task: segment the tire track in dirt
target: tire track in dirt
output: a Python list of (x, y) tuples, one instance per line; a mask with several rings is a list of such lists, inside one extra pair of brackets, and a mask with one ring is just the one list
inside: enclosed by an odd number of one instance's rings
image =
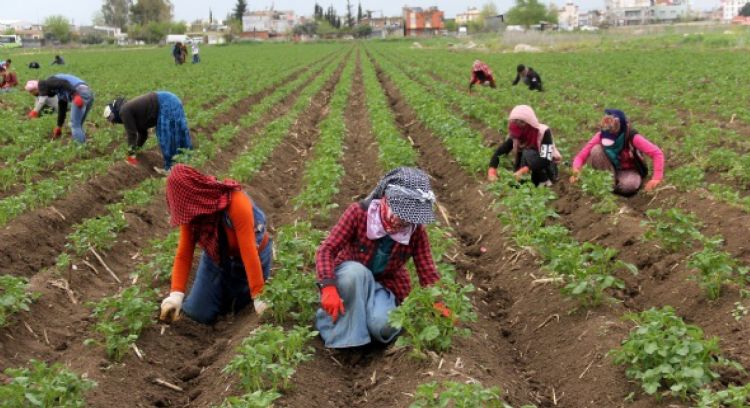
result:
[[(101, 384), (91, 392), (90, 406), (111, 406), (112, 401), (119, 401), (118, 406), (160, 405), (175, 396), (152, 384), (152, 374), (178, 376), (186, 381), (196, 376), (193, 364), (186, 367), (183, 359), (209, 363), (211, 356), (198, 353), (209, 346), (205, 343), (221, 330), (185, 321), (169, 330), (169, 337), (160, 335), (160, 328), (155, 326), (145, 330), (139, 344), (147, 357), (142, 361), (127, 355), (124, 364), (109, 365), (101, 348), (88, 348), (82, 345), (82, 340), (94, 334), (89, 330), (93, 320), (89, 317), (90, 310), (79, 304), (73, 306), (63, 292), (48, 285), (48, 281), (56, 278), (52, 272), (34, 275), (31, 286), (42, 293), (43, 297), (33, 305), (30, 316), (39, 315), (29, 326), (37, 333), (47, 332), (43, 339), (38, 335), (33, 335), (17, 324), (4, 329), (6, 336), (0, 339), (0, 354), (4, 367), (22, 365), (30, 358), (39, 358), (49, 361), (63, 361), (77, 372), (90, 374)], [(147, 239), (166, 234), (170, 229), (164, 196), (155, 198), (150, 205), (130, 211), (126, 215), (131, 226), (122, 233), (116, 246), (105, 255), (106, 263), (124, 279), (138, 261), (133, 257), (148, 245)], [(116, 290), (113, 280), (103, 272), (97, 277), (84, 268), (65, 275), (79, 299), (88, 300), (96, 299)], [(253, 130), (257, 132), (263, 126), (288, 111), (297, 99), (304, 86), (302, 86), (261, 119)], [(231, 147), (216, 155), (214, 170), (229, 168), (232, 158), (242, 151)], [(232, 145), (242, 144), (241, 140), (254, 135), (242, 131)], [(162, 358), (172, 358), (177, 361), (170, 365)], [(130, 393), (128, 389), (141, 389), (143, 393)], [(17, 319), (29, 319), (26, 313)], [(22, 344), (16, 339), (27, 339)]]
[[(25, 213), (10, 222), (0, 233), (0, 262), (3, 266), (2, 273), (30, 277), (37, 271), (54, 264), (55, 258), (63, 249), (72, 225), (85, 219), (104, 213), (106, 205), (120, 201), (122, 197), (122, 192), (135, 186), (147, 178), (158, 176), (153, 167), (161, 167), (163, 161), (160, 154), (153, 150), (139, 154), (141, 165), (137, 167), (119, 161), (113, 164), (104, 175), (95, 178), (70, 191), (62, 198), (57, 200), (47, 207)], [(239, 105), (233, 109), (234, 115), (232, 120), (226, 115), (218, 122), (229, 123), (241, 117), (241, 112), (247, 111), (252, 105), (248, 103)], [(252, 95), (245, 99), (256, 103), (264, 98)], [(273, 88), (269, 87), (261, 92), (264, 96), (269, 95)], [(28, 248), (35, 248), (35, 251), (28, 251)]]

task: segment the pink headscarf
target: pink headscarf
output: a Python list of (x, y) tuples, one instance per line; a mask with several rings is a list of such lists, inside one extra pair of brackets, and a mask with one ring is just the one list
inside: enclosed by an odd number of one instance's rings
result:
[(29, 92), (38, 89), (38, 82), (40, 81), (34, 80), (28, 80), (25, 86), (25, 90)]

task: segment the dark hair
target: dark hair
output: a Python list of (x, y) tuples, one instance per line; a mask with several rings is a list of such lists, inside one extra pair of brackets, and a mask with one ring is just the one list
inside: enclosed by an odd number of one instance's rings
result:
[(523, 64), (519, 64), (517, 67), (517, 72), (519, 73), (525, 70), (526, 68)]
[(5, 61), (6, 65), (8, 65), (12, 63), (12, 61), (10, 58)]

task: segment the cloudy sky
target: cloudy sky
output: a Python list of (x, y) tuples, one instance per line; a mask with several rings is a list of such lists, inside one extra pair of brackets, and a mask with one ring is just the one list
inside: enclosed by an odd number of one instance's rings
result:
[[(62, 14), (73, 20), (75, 24), (89, 24), (92, 16), (101, 6), (102, 0), (3, 0), (14, 4), (10, 7), (0, 7), (0, 19), (17, 19), (41, 22), (47, 15)], [(400, 15), (402, 7), (406, 4), (413, 6), (437, 6), (446, 12), (446, 17), (451, 18), (470, 6), (482, 7), (486, 0), (362, 0), (362, 8), (380, 11), (387, 15)], [(189, 21), (201, 18), (207, 18), (209, 6), (213, 11), (215, 17), (224, 17), (233, 7), (237, 0), (173, 0), (175, 19)], [(311, 15), (315, 0), (249, 0), (249, 9), (264, 9), (272, 6), (277, 9), (292, 9), (300, 15)], [(584, 10), (604, 8), (604, 0), (572, 0)], [(710, 9), (719, 5), (720, 0), (691, 0), (692, 7), (699, 9)], [(347, 0), (318, 0), (324, 8), (331, 4), (342, 14)], [(502, 13), (514, 4), (514, 0), (493, 0)], [(551, 0), (561, 6), (566, 0)], [(351, 0), (356, 12), (357, 0)], [(541, 0), (546, 4), (550, 0)]]

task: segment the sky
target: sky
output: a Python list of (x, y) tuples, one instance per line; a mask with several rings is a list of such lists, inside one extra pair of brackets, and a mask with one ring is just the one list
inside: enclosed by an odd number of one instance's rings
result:
[[(47, 15), (61, 14), (69, 18), (77, 25), (89, 25), (95, 12), (101, 8), (102, 0), (1, 0), (13, 3), (12, 7), (0, 7), (0, 20), (12, 19), (42, 22)], [(379, 11), (392, 16), (400, 15), (403, 5), (426, 7), (437, 6), (445, 12), (446, 18), (452, 18), (470, 6), (481, 7), (487, 0), (362, 0), (363, 11), (369, 9), (375, 11), (374, 15), (379, 17)], [(189, 22), (194, 20), (208, 17), (208, 9), (211, 8), (215, 17), (222, 18), (233, 9), (237, 0), (172, 0), (175, 19)], [(315, 4), (315, 0), (248, 0), (250, 10), (273, 8), (281, 10), (293, 9), (298, 15), (311, 15)], [(604, 8), (604, 0), (571, 0), (579, 5), (582, 11)], [(718, 7), (720, 0), (691, 0), (691, 6), (700, 10)], [(325, 9), (332, 4), (340, 14), (344, 13), (346, 0), (318, 0)], [(501, 13), (513, 6), (515, 0), (493, 0)], [(354, 14), (359, 0), (351, 0)], [(562, 5), (567, 0), (552, 0), (555, 4)], [(549, 3), (549, 0), (540, 0), (544, 3)]]

